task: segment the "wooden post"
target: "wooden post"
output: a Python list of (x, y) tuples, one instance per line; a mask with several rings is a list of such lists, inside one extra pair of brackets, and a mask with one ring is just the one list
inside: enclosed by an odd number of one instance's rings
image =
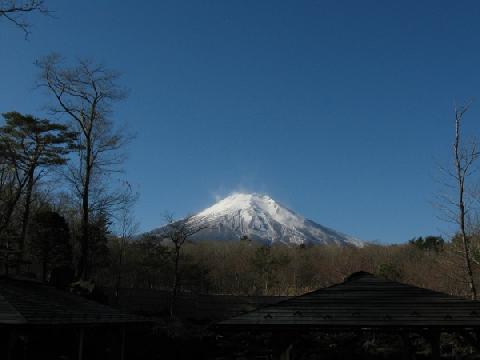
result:
[(440, 331), (435, 329), (431, 329), (428, 334), (429, 334), (429, 340), (431, 347), (431, 359), (434, 360), (439, 360), (440, 358)]
[(78, 360), (83, 360), (84, 344), (84, 328), (81, 328), (79, 331), (78, 344)]
[(125, 327), (122, 327), (121, 330), (121, 335), (120, 352), (120, 360), (124, 360), (125, 358), (125, 346), (126, 332)]
[(23, 359), (26, 360), (30, 357), (28, 355), (29, 349), (29, 336), (27, 335), (25, 335), (23, 339)]
[(410, 360), (412, 357), (412, 349), (410, 340), (408, 332), (403, 332), (401, 333), (402, 345), (403, 345), (402, 350), (402, 359), (405, 360)]
[(7, 358), (8, 360), (12, 360), (14, 357), (14, 350), (15, 342), (17, 338), (17, 334), (15, 330), (13, 330), (8, 332), (7, 349)]
[(281, 352), (280, 356), (280, 360), (290, 360), (290, 356), (293, 346), (294, 345), (290, 344)]
[(291, 356), (291, 353), (293, 346), (292, 340), (293, 336), (288, 333), (277, 333), (273, 334), (271, 346), (274, 354), (274, 359), (281, 360), (290, 360)]

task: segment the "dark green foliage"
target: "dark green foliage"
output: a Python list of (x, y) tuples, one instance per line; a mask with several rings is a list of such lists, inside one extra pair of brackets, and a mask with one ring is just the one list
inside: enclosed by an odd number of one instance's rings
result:
[(88, 262), (89, 260), (88, 268), (93, 272), (111, 265), (109, 253), (108, 240), (110, 232), (108, 218), (104, 215), (100, 215), (89, 224), (89, 249), (90, 249)]
[(44, 166), (64, 164), (66, 161), (66, 156), (73, 146), (73, 142), (76, 137), (76, 133), (69, 131), (65, 125), (54, 123), (46, 119), (40, 119), (30, 115), (23, 115), (17, 112), (8, 112), (3, 114), (5, 121), (5, 125), (0, 128), (0, 157), (11, 164), (17, 166), (24, 171), (29, 171), (32, 166)]
[(380, 264), (377, 271), (378, 275), (387, 279), (395, 281), (400, 281), (402, 277), (401, 271), (393, 264), (389, 263), (382, 263), (384, 264)]
[(11, 223), (12, 217), (19, 204), (23, 204), (23, 208), (20, 212), (20, 233), (18, 237), (18, 247), (22, 254), (29, 220), (33, 188), (46, 169), (66, 163), (68, 154), (73, 147), (76, 134), (69, 131), (66, 126), (28, 115), (23, 115), (17, 112), (3, 113), (5, 124), (0, 129), (0, 163), (2, 179), (0, 179), (0, 191), (1, 195), (0, 208), (0, 238)]
[(410, 240), (409, 239), (409, 244), (419, 249), (438, 252), (443, 250), (445, 242), (443, 238), (439, 236), (426, 236), (425, 238), (421, 237), (414, 238)]
[(64, 266), (71, 266), (72, 254), (70, 242), (70, 234), (68, 225), (63, 217), (54, 211), (43, 211), (36, 214), (32, 220), (30, 236), (30, 250), (33, 258), (42, 264), (42, 275), (44, 280), (46, 280), (49, 272), (55, 267)]

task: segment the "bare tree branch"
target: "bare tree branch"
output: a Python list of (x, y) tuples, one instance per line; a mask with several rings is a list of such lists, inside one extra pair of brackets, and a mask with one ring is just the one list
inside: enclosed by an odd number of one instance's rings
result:
[(189, 216), (184, 219), (175, 221), (173, 215), (170, 213), (166, 213), (164, 217), (167, 222), (167, 224), (164, 229), (164, 233), (162, 234), (162, 238), (170, 241), (174, 247), (174, 274), (172, 286), (172, 292), (170, 306), (170, 316), (172, 320), (175, 316), (175, 310), (176, 300), (180, 283), (180, 274), (179, 269), (182, 249), (185, 243), (194, 235), (207, 228), (207, 226), (196, 224), (193, 217)]
[(17, 27), (21, 29), (24, 32), (26, 39), (30, 33), (30, 24), (26, 19), (26, 15), (30, 13), (37, 12), (45, 15), (50, 14), (45, 4), (45, 0), (26, 0), (22, 1), (10, 0), (0, 0), (0, 19), (3, 18), (12, 23)]
[(471, 144), (468, 148), (462, 148), (461, 126), (464, 115), (469, 108), (470, 103), (455, 108), (455, 140), (453, 146), (455, 164), (455, 168), (457, 176), (457, 212), (459, 228), (459, 234), (463, 246), (464, 260), (464, 265), (465, 273), (472, 299), (475, 300), (477, 296), (476, 285), (474, 279), (472, 267), (472, 258), (470, 244), (470, 239), (467, 233), (466, 226), (467, 228), (466, 220), (468, 212), (466, 205), (465, 197), (466, 181), (470, 173), (469, 169), (478, 158), (477, 147), (475, 143)]

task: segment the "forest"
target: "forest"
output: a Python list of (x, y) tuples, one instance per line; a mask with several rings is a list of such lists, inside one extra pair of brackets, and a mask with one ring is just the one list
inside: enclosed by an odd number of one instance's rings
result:
[[(246, 239), (229, 242), (213, 242), (205, 241), (185, 244), (182, 253), (179, 270), (182, 290), (192, 292), (216, 294), (251, 295), (297, 295), (340, 282), (351, 273), (358, 271), (366, 271), (393, 280), (433, 289), (454, 295), (469, 296), (462, 265), (463, 259), (458, 249), (460, 244), (457, 238), (446, 243), (440, 236), (418, 237), (400, 245), (367, 245), (363, 248), (330, 246), (299, 246), (295, 247), (280, 245), (268, 246), (252, 242)], [(122, 248), (118, 238), (111, 240), (110, 245), (111, 266), (97, 273), (99, 283), (129, 288), (170, 289), (174, 273), (174, 264), (171, 247), (155, 238), (146, 236), (126, 243), (121, 257)], [(123, 257), (123, 264), (118, 262)], [(479, 273), (476, 266), (475, 273)]]

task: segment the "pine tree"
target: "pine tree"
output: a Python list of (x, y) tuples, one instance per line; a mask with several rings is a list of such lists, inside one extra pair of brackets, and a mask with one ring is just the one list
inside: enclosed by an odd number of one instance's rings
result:
[(42, 264), (42, 276), (44, 281), (47, 281), (47, 276), (50, 270), (57, 266), (67, 265), (71, 265), (71, 255), (70, 234), (68, 225), (63, 217), (57, 213), (52, 211), (43, 211), (36, 214), (33, 218), (31, 229), (30, 244), (30, 250), (34, 258)]
[(23, 253), (30, 214), (30, 208), (34, 186), (49, 168), (66, 163), (69, 151), (73, 148), (73, 144), (76, 134), (69, 131), (65, 125), (55, 123), (45, 119), (40, 119), (30, 115), (23, 115), (17, 112), (4, 113), (5, 125), (0, 128), (0, 158), (3, 165), (9, 168), (15, 174), (16, 184), (15, 189), (10, 200), (4, 203), (0, 225), (0, 235), (8, 227), (15, 209), (23, 193), (24, 197), (21, 224), (21, 231), (18, 242), (18, 247), (21, 254)]

